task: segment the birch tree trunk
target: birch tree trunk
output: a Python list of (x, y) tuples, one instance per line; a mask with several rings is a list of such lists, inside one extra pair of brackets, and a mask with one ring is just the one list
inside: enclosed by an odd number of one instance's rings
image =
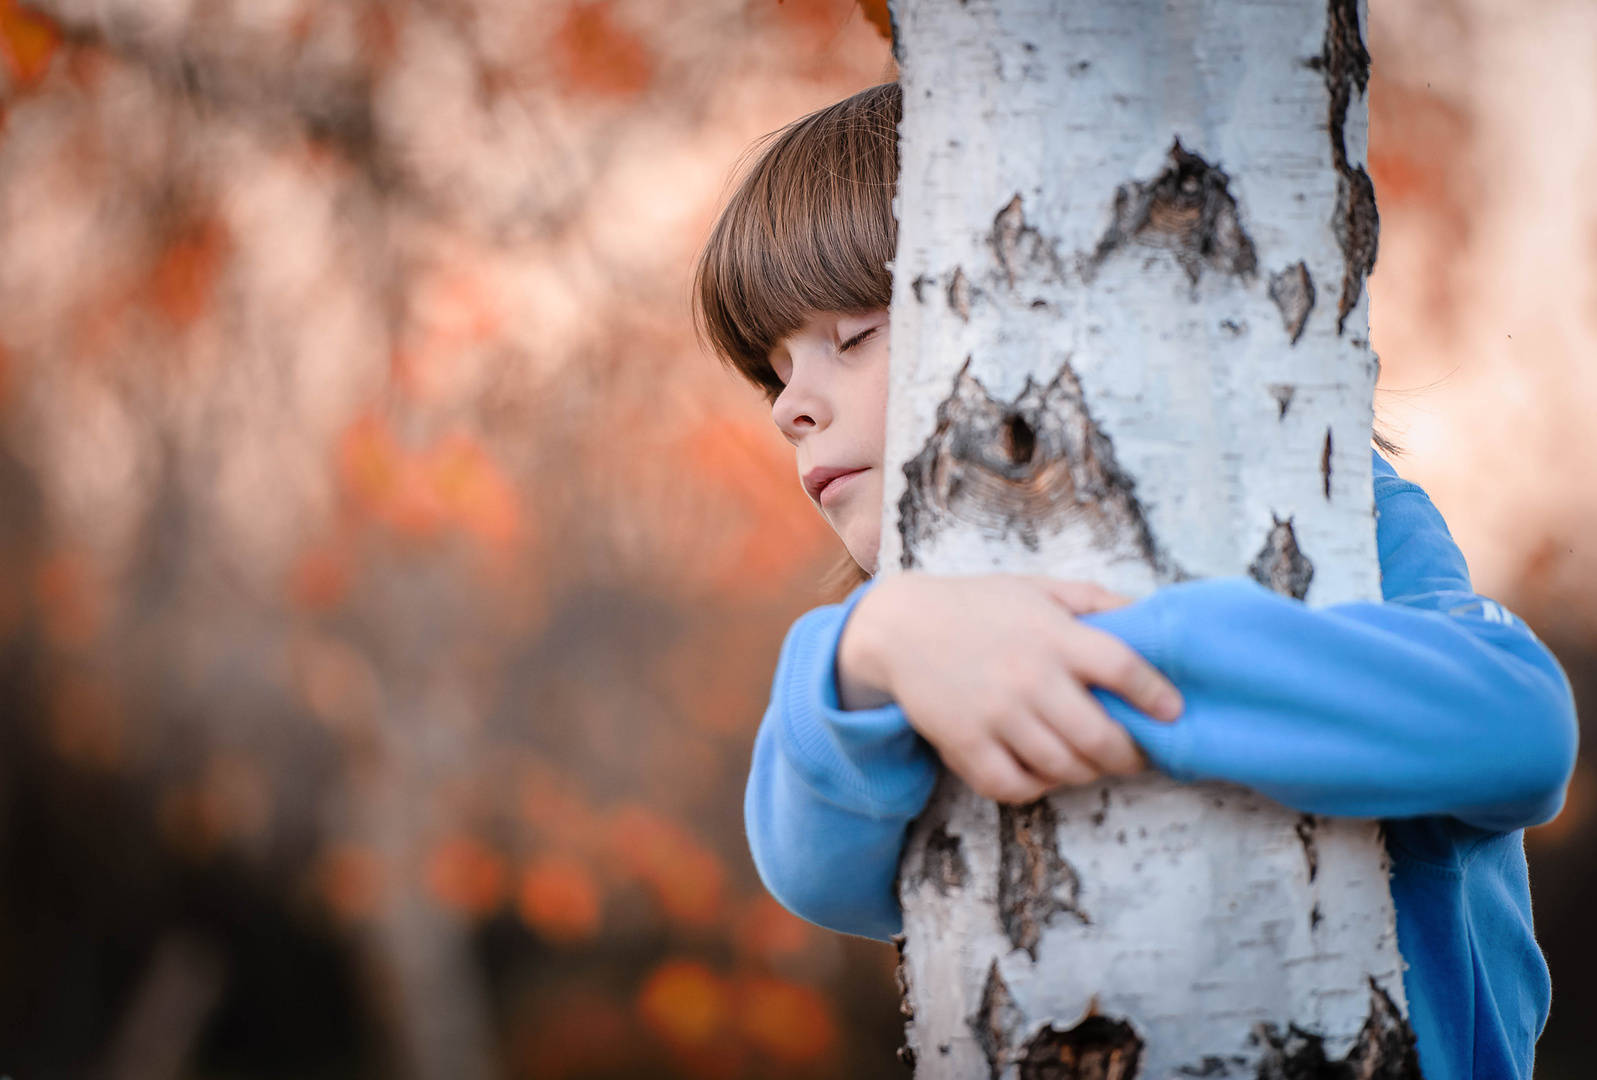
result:
[[(1185, 578), (1246, 574), (1312, 605), (1380, 597), (1369, 453), (1376, 360), (1369, 347), (1363, 282), (1375, 259), (1377, 219), (1365, 158), (1367, 61), (1358, 0), (899, 0), (895, 13), (904, 98), (883, 566), (952, 574), (1004, 570), (1092, 580), (1134, 596)], [(1149, 777), (1065, 791), (1025, 808), (997, 808), (947, 776), (907, 843), (900, 876), (906, 938), (901, 946), (909, 1056), (922, 1078), (1405, 1078), (1419, 1075), (1404, 995), (1385, 853), (1376, 823), (1305, 816), (1241, 788)]]

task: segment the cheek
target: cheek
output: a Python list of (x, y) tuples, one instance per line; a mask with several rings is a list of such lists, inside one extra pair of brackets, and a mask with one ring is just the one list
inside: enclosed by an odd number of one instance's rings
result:
[(887, 420), (887, 408), (890, 377), (885, 355), (873, 372), (868, 392), (862, 396), (870, 402), (865, 416), (868, 426), (866, 435), (876, 463), (881, 464), (885, 451), (885, 432)]

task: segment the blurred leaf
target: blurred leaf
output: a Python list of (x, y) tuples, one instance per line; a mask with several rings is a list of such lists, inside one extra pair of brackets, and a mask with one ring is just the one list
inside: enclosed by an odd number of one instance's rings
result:
[(888, 6), (888, 0), (858, 0), (859, 6), (864, 16), (885, 40), (891, 41), (893, 35), (891, 18)]
[(191, 229), (167, 246), (157, 261), (149, 281), (151, 305), (177, 328), (186, 328), (200, 318), (209, 308), (213, 297), (216, 279), (227, 255), (228, 243), (226, 234), (220, 223), (212, 220)]
[(61, 35), (55, 23), (47, 16), (12, 0), (0, 0), (0, 55), (15, 82), (25, 88), (36, 84), (44, 78), (61, 40)]
[(34, 584), (35, 598), (43, 618), (47, 637), (52, 645), (65, 650), (79, 650), (90, 644), (99, 633), (104, 602), (100, 586), (87, 559), (73, 552), (56, 552), (42, 560), (35, 571)]
[(492, 914), (504, 900), (507, 872), (503, 858), (476, 839), (468, 836), (452, 836), (434, 845), (426, 867), (426, 885), (431, 896), (442, 906), (473, 917), (482, 918)]
[(775, 960), (801, 953), (812, 944), (816, 928), (789, 912), (768, 895), (762, 895), (752, 902), (739, 921), (735, 930), (735, 938), (738, 949), (746, 957), (768, 963)]
[(318, 890), (324, 902), (339, 917), (350, 922), (375, 917), (382, 901), (386, 878), (383, 860), (375, 851), (358, 845), (338, 844), (325, 851), (320, 859), (316, 875)]
[(665, 962), (650, 974), (639, 991), (638, 1010), (646, 1025), (673, 1046), (682, 1049), (702, 1047), (723, 1036), (731, 1019), (732, 1002), (727, 985), (719, 975), (697, 961), (677, 959)]
[(615, 97), (628, 97), (643, 91), (654, 78), (654, 60), (642, 39), (615, 21), (613, 0), (578, 0), (568, 8), (565, 18), (552, 40), (552, 52), (564, 86), (568, 91)]
[(714, 925), (721, 915), (724, 872), (720, 860), (681, 827), (649, 808), (635, 804), (620, 808), (610, 820), (610, 842), (624, 869), (650, 887), (667, 916), (687, 925), (705, 927)]
[(587, 867), (573, 859), (551, 855), (537, 861), (523, 869), (517, 893), (517, 909), (524, 922), (542, 937), (564, 943), (591, 940), (597, 936), (601, 917), (601, 898), (598, 886)]
[(738, 1025), (753, 1046), (774, 1058), (789, 1063), (812, 1062), (834, 1049), (837, 1039), (836, 1022), (824, 997), (813, 988), (768, 977), (749, 977), (738, 984)]

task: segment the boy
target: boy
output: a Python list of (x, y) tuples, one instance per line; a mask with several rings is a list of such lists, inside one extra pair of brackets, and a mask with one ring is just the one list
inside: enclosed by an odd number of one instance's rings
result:
[[(940, 760), (984, 796), (1025, 803), (1054, 788), (1155, 767), (1178, 779), (1240, 782), (1303, 812), (1384, 817), (1408, 1002), (1428, 1080), (1531, 1078), (1533, 1051), (1550, 1003), (1547, 970), (1533, 936), (1521, 830), (1556, 814), (1573, 764), (1576, 727), (1569, 687), (1555, 660), (1518, 619), (1472, 591), (1462, 558), (1426, 495), (1374, 458), (1384, 602), (1310, 609), (1240, 578), (1172, 585), (1134, 604), (1089, 585), (1019, 577), (949, 578), (903, 574), (801, 617), (786, 640), (755, 750), (745, 809), (752, 852), (767, 888), (793, 911), (827, 927), (882, 938), (900, 927), (892, 884), (906, 828), (928, 799)], [(810, 115), (778, 134), (752, 168), (715, 227), (698, 269), (698, 303), (706, 333), (721, 356), (771, 398), (774, 420), (795, 449), (801, 483), (865, 573), (874, 573), (881, 512), (893, 191), (897, 175), (898, 88), (887, 84)]]

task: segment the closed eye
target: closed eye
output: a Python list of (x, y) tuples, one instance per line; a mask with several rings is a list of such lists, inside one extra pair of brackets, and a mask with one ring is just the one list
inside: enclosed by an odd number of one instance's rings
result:
[(864, 342), (881, 328), (880, 324), (866, 329), (842, 342), (838, 348), (838, 353), (844, 353)]

